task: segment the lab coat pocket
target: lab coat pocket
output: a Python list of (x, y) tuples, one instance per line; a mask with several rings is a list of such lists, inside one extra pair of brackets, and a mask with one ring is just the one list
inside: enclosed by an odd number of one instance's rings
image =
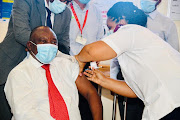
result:
[(160, 88), (155, 91), (157, 92), (154, 92), (151, 96), (146, 99), (145, 108), (147, 112), (148, 110), (148, 112), (150, 119), (151, 120), (157, 120), (161, 118), (169, 113), (173, 111), (173, 109), (177, 106), (174, 106), (174, 101), (172, 99), (170, 94), (165, 86), (161, 86)]

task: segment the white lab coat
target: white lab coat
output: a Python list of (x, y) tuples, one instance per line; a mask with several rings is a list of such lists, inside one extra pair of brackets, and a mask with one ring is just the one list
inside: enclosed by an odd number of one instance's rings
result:
[(179, 88), (180, 80), (180, 53), (175, 50), (171, 46), (158, 36), (156, 35), (146, 28), (136, 25), (125, 25), (120, 28), (117, 32), (103, 39), (103, 41), (111, 47), (117, 54), (117, 58), (120, 65), (123, 76), (125, 81), (128, 85), (143, 102), (144, 102), (145, 106), (142, 118), (144, 120), (157, 120), (163, 117), (174, 110), (175, 108), (180, 106), (180, 93), (179, 95), (180, 87)]

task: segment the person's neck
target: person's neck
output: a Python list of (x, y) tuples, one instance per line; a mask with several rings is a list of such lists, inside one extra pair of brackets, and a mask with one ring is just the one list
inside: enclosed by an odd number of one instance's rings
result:
[(74, 0), (79, 6), (82, 10), (86, 7), (86, 4), (83, 4), (78, 1), (80, 0)]

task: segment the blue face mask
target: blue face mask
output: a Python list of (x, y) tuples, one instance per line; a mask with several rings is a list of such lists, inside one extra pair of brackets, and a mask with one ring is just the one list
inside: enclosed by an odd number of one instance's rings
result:
[(58, 0), (54, 0), (51, 4), (51, 2), (49, 2), (49, 10), (54, 13), (57, 14), (61, 13), (65, 10), (66, 6), (66, 4)]
[(50, 63), (56, 56), (58, 48), (58, 46), (57, 45), (49, 44), (37, 44), (37, 45), (31, 41), (30, 40), (31, 43), (37, 46), (37, 52), (39, 52), (35, 55), (32, 51), (32, 53), (41, 63), (46, 64)]
[(83, 4), (87, 4), (90, 0), (79, 0), (79, 2)]
[(157, 1), (149, 0), (142, 0), (140, 1), (141, 7), (141, 8), (145, 13), (149, 13), (153, 12), (156, 8), (156, 5)]

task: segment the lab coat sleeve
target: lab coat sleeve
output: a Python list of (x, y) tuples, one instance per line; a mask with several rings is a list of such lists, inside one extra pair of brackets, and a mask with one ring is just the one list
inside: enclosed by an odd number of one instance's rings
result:
[(102, 39), (103, 43), (104, 42), (108, 45), (117, 53), (117, 57), (119, 56), (123, 53), (132, 49), (134, 48), (132, 48), (133, 46), (135, 41), (134, 40), (134, 36), (135, 32), (134, 34), (135, 31), (133, 29), (135, 28), (130, 26), (126, 25), (128, 26), (124, 26), (121, 28), (116, 32)]
[(117, 75), (119, 71), (120, 67), (119, 62), (118, 64), (118, 60), (119, 59), (115, 58), (111, 60), (110, 65), (110, 77), (114, 79), (117, 79)]
[(43, 117), (38, 110), (35, 100), (35, 96), (33, 94), (33, 87), (31, 83), (24, 73), (20, 72), (21, 71), (17, 71), (15, 72), (11, 72), (8, 77), (8, 79), (5, 86), (5, 91), (6, 97), (11, 108), (11, 112), (13, 113), (13, 116), (15, 120), (51, 120), (51, 119)]
[(165, 34), (166, 42), (167, 42), (175, 49), (178, 51), (179, 51), (179, 42), (177, 30), (175, 23), (172, 21), (172, 23), (167, 31), (166, 36)]

